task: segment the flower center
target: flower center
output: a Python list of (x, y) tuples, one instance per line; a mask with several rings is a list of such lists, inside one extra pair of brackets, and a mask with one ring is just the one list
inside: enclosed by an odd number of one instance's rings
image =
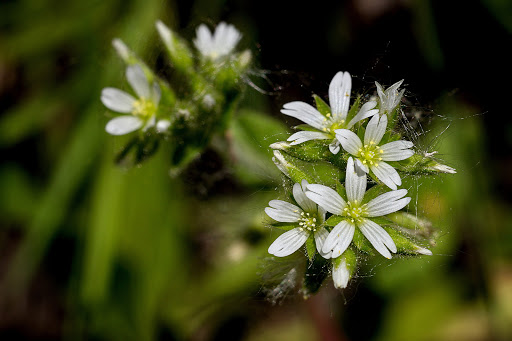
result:
[(145, 118), (153, 116), (155, 113), (157, 108), (152, 100), (144, 98), (140, 98), (133, 103), (133, 115)]
[(309, 231), (316, 232), (317, 228), (316, 224), (317, 220), (316, 217), (313, 216), (309, 213), (301, 212), (301, 216), (298, 220), (301, 232), (305, 229)]
[(335, 130), (339, 129), (343, 129), (346, 127), (345, 120), (335, 121), (334, 118), (331, 113), (328, 113), (324, 119), (324, 122), (325, 126), (323, 129), (324, 132), (329, 133), (333, 135), (335, 135)]
[(358, 155), (357, 155), (363, 164), (371, 166), (377, 166), (382, 159), (381, 155), (384, 151), (373, 141), (370, 141), (369, 144), (364, 145), (363, 147), (358, 149)]
[(361, 223), (364, 217), (366, 216), (367, 212), (366, 204), (361, 205), (356, 201), (352, 202), (348, 202), (348, 204), (344, 209), (344, 215), (349, 218), (349, 220), (353, 223)]

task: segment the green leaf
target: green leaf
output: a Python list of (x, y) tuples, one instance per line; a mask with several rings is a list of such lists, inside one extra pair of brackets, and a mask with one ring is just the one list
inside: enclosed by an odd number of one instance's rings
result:
[(415, 256), (421, 255), (422, 252), (426, 251), (426, 249), (415, 243), (415, 241), (409, 238), (404, 234), (401, 233), (395, 229), (391, 227), (383, 227), (393, 240), (397, 248), (398, 252), (403, 254)]
[(328, 104), (315, 94), (313, 96), (315, 100), (317, 109), (322, 115), (326, 116), (326, 115), (331, 113), (331, 109)]
[(274, 149), (281, 150), (292, 156), (304, 161), (314, 162), (315, 161), (326, 161), (330, 159), (332, 154), (328, 148), (328, 144), (329, 144), (327, 140), (311, 140), (296, 145), (292, 145), (288, 142), (280, 142), (272, 144), (271, 147)]

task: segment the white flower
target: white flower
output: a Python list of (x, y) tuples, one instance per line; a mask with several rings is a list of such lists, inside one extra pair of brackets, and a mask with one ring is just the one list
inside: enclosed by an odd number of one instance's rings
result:
[(398, 89), (404, 80), (400, 80), (385, 90), (383, 90), (382, 86), (377, 82), (375, 82), (377, 89), (378, 95), (380, 100), (379, 103), (379, 110), (380, 114), (387, 114), (387, 115), (391, 114), (396, 107), (399, 103), (406, 89), (402, 89), (399, 93)]
[(208, 58), (215, 61), (225, 56), (230, 54), (242, 37), (241, 33), (232, 25), (229, 25), (222, 21), (216, 28), (212, 36), (212, 34), (206, 25), (202, 24), (197, 28), (196, 37), (193, 42), (196, 47), (204, 57)]
[(296, 101), (285, 104), (281, 112), (286, 115), (294, 117), (300, 120), (319, 131), (302, 131), (295, 133), (288, 138), (292, 145), (299, 144), (311, 140), (332, 140), (329, 146), (330, 151), (334, 154), (338, 153), (340, 149), (339, 143), (335, 137), (335, 130), (342, 128), (350, 129), (356, 123), (377, 113), (378, 109), (372, 109), (378, 104), (374, 101), (370, 101), (364, 104), (354, 118), (347, 122), (351, 90), (351, 75), (347, 72), (338, 72), (331, 81), (329, 88), (329, 101), (331, 112), (325, 116), (312, 106), (304, 102)]
[(292, 223), (298, 223), (297, 227), (282, 234), (270, 245), (268, 252), (273, 255), (280, 257), (288, 256), (298, 250), (306, 241), (309, 237), (311, 233), (314, 233), (316, 247), (319, 253), (325, 258), (330, 258), (331, 252), (323, 253), (322, 248), (324, 241), (328, 234), (328, 232), (322, 225), (325, 219), (325, 211), (322, 207), (318, 206), (304, 194), (309, 183), (304, 179), (301, 184), (296, 183), (293, 187), (293, 197), (300, 207), (284, 201), (278, 200), (272, 200), (268, 203), (270, 207), (265, 208), (266, 215), (279, 222)]
[(108, 133), (112, 135), (123, 135), (142, 128), (146, 129), (155, 125), (155, 116), (160, 99), (161, 93), (158, 85), (155, 81), (151, 87), (141, 67), (137, 65), (127, 67), (126, 76), (128, 81), (138, 97), (137, 100), (131, 95), (121, 90), (114, 88), (106, 88), (102, 90), (101, 100), (106, 107), (111, 110), (119, 113), (128, 114), (113, 118), (107, 124), (105, 128)]
[(345, 184), (346, 188), (347, 202), (336, 191), (326, 186), (315, 184), (311, 184), (307, 186), (306, 196), (332, 214), (344, 217), (342, 221), (334, 227), (325, 240), (322, 249), (324, 253), (332, 252), (332, 258), (338, 257), (345, 251), (352, 241), (356, 226), (379, 253), (387, 258), (391, 258), (390, 251), (395, 253), (397, 249), (391, 237), (381, 226), (374, 222), (371, 218), (383, 216), (401, 209), (411, 201), (410, 197), (403, 198), (408, 193), (405, 189), (390, 191), (371, 200), (367, 204), (362, 204), (366, 190), (367, 181), (366, 174), (357, 172), (352, 157), (350, 157), (347, 164)]
[(386, 115), (374, 115), (366, 127), (363, 144), (358, 136), (352, 131), (345, 129), (336, 130), (336, 136), (345, 150), (356, 157), (356, 166), (368, 174), (371, 170), (376, 177), (389, 187), (395, 191), (401, 184), (401, 178), (394, 168), (384, 161), (398, 161), (406, 159), (413, 155), (415, 152), (408, 148), (413, 148), (413, 143), (409, 141), (404, 141), (400, 140), (387, 143), (381, 146), (379, 144), (386, 130), (388, 120)]

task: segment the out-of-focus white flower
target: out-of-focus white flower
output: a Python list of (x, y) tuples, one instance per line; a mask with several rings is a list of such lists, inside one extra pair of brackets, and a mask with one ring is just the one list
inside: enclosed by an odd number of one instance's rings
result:
[(351, 75), (347, 72), (338, 72), (331, 81), (329, 88), (329, 101), (331, 112), (325, 116), (312, 106), (304, 102), (298, 101), (288, 103), (283, 106), (282, 113), (296, 118), (318, 130), (319, 131), (302, 131), (295, 133), (288, 138), (292, 145), (299, 144), (311, 140), (332, 140), (329, 146), (330, 151), (334, 154), (338, 153), (340, 149), (340, 145), (338, 141), (335, 137), (335, 130), (343, 128), (348, 129), (352, 128), (357, 122), (376, 114), (378, 110), (373, 108), (378, 104), (374, 101), (370, 101), (364, 104), (356, 115), (347, 123), (347, 116), (349, 108), (351, 89)]
[(112, 119), (108, 122), (105, 128), (108, 133), (112, 135), (123, 135), (142, 128), (146, 129), (155, 125), (155, 116), (161, 96), (160, 89), (155, 81), (151, 87), (141, 67), (137, 65), (127, 66), (126, 75), (128, 81), (138, 97), (137, 99), (131, 95), (121, 90), (114, 88), (106, 88), (102, 90), (101, 99), (102, 103), (109, 109), (116, 112), (126, 114)]
[(379, 146), (381, 140), (385, 133), (388, 120), (386, 115), (374, 115), (367, 126), (364, 137), (364, 144), (355, 133), (347, 129), (342, 129), (336, 130), (336, 136), (344, 149), (356, 158), (356, 166), (366, 173), (373, 172), (377, 178), (389, 187), (395, 191), (401, 184), (401, 179), (397, 171), (385, 161), (398, 161), (406, 159), (413, 155), (414, 151), (409, 148), (413, 148), (413, 143), (409, 141), (395, 141)]
[(232, 25), (221, 22), (216, 28), (213, 35), (206, 25), (202, 24), (197, 28), (196, 37), (193, 42), (196, 47), (204, 57), (211, 59), (212, 61), (216, 61), (230, 54), (242, 37), (241, 33)]
[(325, 219), (325, 210), (316, 204), (305, 195), (306, 188), (309, 183), (304, 179), (301, 184), (296, 183), (293, 188), (293, 197), (300, 207), (284, 201), (278, 200), (271, 200), (268, 207), (265, 210), (266, 214), (273, 219), (279, 222), (292, 223), (297, 223), (297, 227), (286, 232), (279, 236), (269, 247), (268, 252), (273, 255), (280, 257), (284, 257), (290, 255), (299, 249), (306, 241), (309, 237), (311, 233), (314, 233), (316, 248), (323, 258), (330, 258), (331, 252), (323, 253), (322, 248), (324, 241), (328, 234), (328, 232), (322, 225)]
[(379, 112), (382, 116), (384, 114), (388, 115), (392, 113), (399, 103), (405, 91), (405, 88), (398, 92), (398, 89), (404, 80), (400, 80), (389, 87), (385, 91), (383, 88), (377, 81), (375, 83), (377, 87), (377, 91), (379, 98)]
[[(404, 189), (387, 192), (371, 200), (367, 204), (362, 204), (366, 190), (367, 182), (366, 174), (361, 174), (356, 170), (352, 156), (350, 157), (347, 164), (345, 187), (347, 197), (346, 201), (334, 190), (327, 186), (316, 184), (307, 185), (306, 196), (325, 210), (344, 219), (334, 227), (325, 240), (322, 249), (324, 253), (332, 253), (331, 257), (335, 258), (343, 254), (353, 239), (355, 228), (359, 228), (362, 233), (379, 253), (388, 259), (392, 256), (389, 251), (396, 253), (397, 249), (393, 240), (383, 228), (372, 220), (372, 218), (383, 216), (401, 209), (410, 202), (411, 197), (404, 197), (408, 191)], [(336, 276), (342, 279), (344, 271)], [(340, 279), (339, 283), (344, 283)]]

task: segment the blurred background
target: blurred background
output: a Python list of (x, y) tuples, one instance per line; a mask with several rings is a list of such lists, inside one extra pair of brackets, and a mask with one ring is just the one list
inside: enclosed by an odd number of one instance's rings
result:
[[(155, 0), (94, 0), (90, 1), (6, 0), (0, 2), (0, 307), (0, 340), (512, 340), (512, 154), (512, 121), (509, 107), (511, 70), (507, 46), (512, 46), (512, 2), (505, 0), (432, 1), (426, 0), (371, 0), (295, 2), (224, 0), (171, 1)], [(295, 122), (278, 112), (284, 103), (294, 100), (312, 102), (312, 93), (326, 97), (329, 82), (337, 71), (349, 71), (353, 77), (353, 93), (374, 93), (376, 80), (387, 86), (403, 78), (407, 90), (404, 109), (416, 130), (413, 137), (419, 151), (432, 152), (459, 173), (422, 179), (409, 178), (405, 182), (414, 198), (410, 211), (431, 220), (438, 236), (433, 256), (415, 259), (395, 257), (392, 261), (377, 259), (364, 265), (345, 292), (336, 291), (328, 279), (319, 294), (304, 301), (295, 285), (274, 288), (268, 278), (281, 266), (269, 260), (265, 250), (277, 234), (266, 227), (263, 207), (282, 190), (280, 175), (272, 162), (268, 144), (284, 140)], [(201, 22), (213, 27), (221, 20), (234, 24), (244, 34), (239, 49), (249, 48), (256, 62), (249, 80), (264, 91), (249, 87), (230, 131), (234, 156), (227, 159), (211, 148), (178, 177), (169, 177), (165, 146), (140, 167), (126, 168), (115, 165), (114, 158), (128, 140), (107, 135), (103, 130), (109, 115), (99, 100), (102, 87), (111, 86), (127, 89), (123, 66), (111, 48), (111, 39), (120, 37), (163, 77), (172, 77), (153, 24), (159, 18), (190, 41)]]

